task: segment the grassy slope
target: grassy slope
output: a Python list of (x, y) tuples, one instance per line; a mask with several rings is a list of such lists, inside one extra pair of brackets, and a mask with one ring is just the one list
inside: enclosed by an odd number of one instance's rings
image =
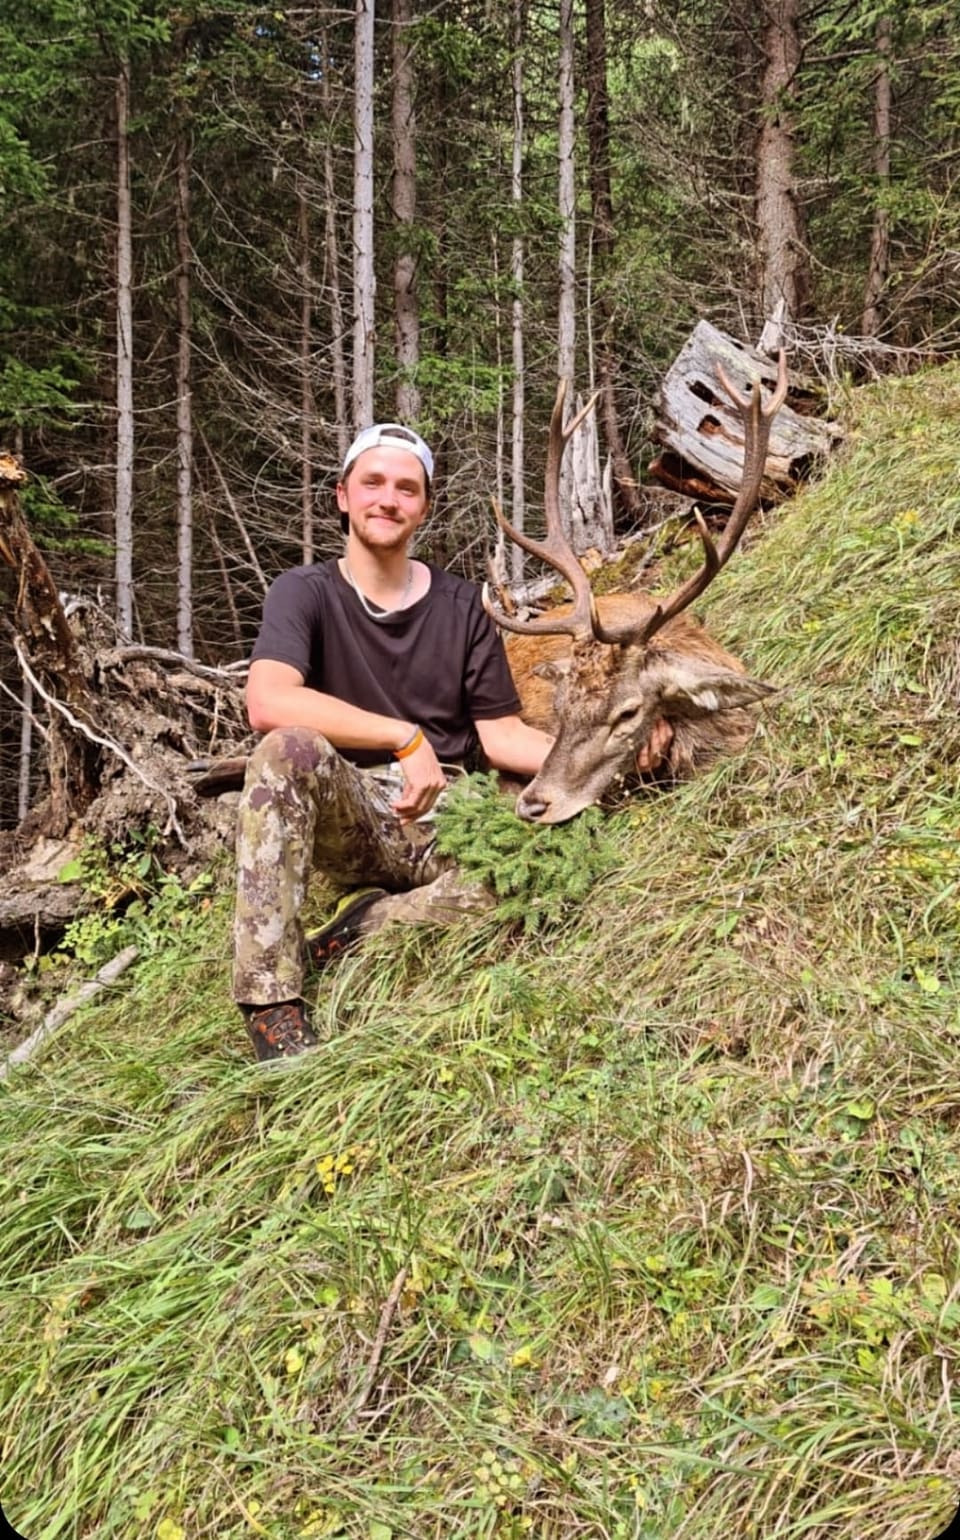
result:
[[(290, 1068), (252, 1067), (227, 1000), (227, 899), (219, 900), (138, 969), (110, 1003), (70, 1022), (41, 1060), (0, 1090), (3, 1209), (3, 1334), (0, 1501), (27, 1540), (117, 1536), (616, 1537), (932, 1540), (956, 1510), (960, 1469), (955, 1363), (960, 1292), (957, 1258), (960, 827), (956, 694), (960, 672), (960, 368), (862, 392), (849, 449), (827, 480), (781, 513), (718, 583), (710, 623), (785, 691), (744, 761), (620, 816), (623, 867), (550, 937), (520, 940), (495, 922), (378, 938), (320, 983), (316, 1010), (329, 1046)], [(368, 1401), (353, 1418), (391, 1283), (409, 1268)]]

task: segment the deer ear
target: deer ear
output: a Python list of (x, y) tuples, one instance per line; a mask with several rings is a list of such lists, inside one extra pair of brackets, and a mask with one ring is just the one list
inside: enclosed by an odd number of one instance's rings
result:
[(570, 670), (571, 659), (562, 659), (544, 661), (534, 666), (530, 672), (534, 675), (549, 682), (557, 682), (568, 675)]
[(731, 670), (718, 669), (704, 661), (678, 658), (665, 666), (662, 672), (660, 702), (665, 716), (695, 719), (720, 711), (752, 704), (776, 692), (776, 687)]

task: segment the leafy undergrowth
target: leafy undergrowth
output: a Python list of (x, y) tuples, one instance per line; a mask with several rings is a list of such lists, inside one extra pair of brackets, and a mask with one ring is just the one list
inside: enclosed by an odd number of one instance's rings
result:
[(108, 1002), (70, 1020), (45, 1052), (1, 1087), (3, 1509), (25, 1537), (187, 1537), (603, 1537), (608, 1540), (933, 1540), (956, 1511), (960, 1478), (956, 1367), (958, 1326), (960, 788), (957, 779), (960, 660), (960, 368), (864, 391), (847, 449), (826, 480), (775, 516), (718, 582), (708, 618), (760, 674), (785, 687), (746, 755), (679, 791), (638, 801), (609, 825), (620, 859), (580, 906), (533, 934), (493, 916), (451, 929), (387, 930), (313, 983), (323, 1049), (283, 1067), (254, 1066), (227, 997), (228, 897), (215, 898), (129, 974)]

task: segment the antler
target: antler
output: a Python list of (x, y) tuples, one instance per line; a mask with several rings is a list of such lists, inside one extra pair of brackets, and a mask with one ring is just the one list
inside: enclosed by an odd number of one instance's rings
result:
[(744, 454), (740, 488), (719, 542), (715, 545), (698, 510), (694, 514), (704, 554), (703, 567), (657, 606), (642, 627), (613, 630), (595, 627), (598, 639), (610, 642), (628, 642), (639, 645), (647, 643), (665, 623), (685, 608), (702, 593), (732, 555), (756, 506), (765, 465), (772, 422), (784, 401), (788, 385), (785, 351), (779, 350), (777, 383), (767, 406), (763, 407), (760, 384), (756, 380), (749, 396), (738, 392), (721, 365), (717, 364), (717, 374), (723, 389), (740, 414), (744, 427)]
[(594, 637), (603, 643), (644, 645), (671, 619), (702, 593), (732, 555), (757, 504), (773, 419), (785, 400), (788, 384), (785, 351), (779, 350), (777, 382), (769, 402), (763, 407), (760, 384), (755, 382), (749, 396), (738, 392), (720, 363), (717, 367), (718, 378), (744, 425), (744, 454), (740, 488), (719, 542), (715, 544), (698, 509), (694, 514), (703, 550), (702, 568), (660, 603), (643, 625), (604, 626), (599, 617), (587, 576), (562, 529), (559, 502), (560, 466), (565, 445), (596, 403), (595, 395), (564, 430), (561, 422), (566, 381), (561, 379), (551, 419), (544, 492), (547, 538), (540, 543), (512, 527), (495, 500), (493, 506), (498, 523), (511, 540), (558, 571), (574, 592), (574, 610), (563, 618), (549, 615), (522, 622), (494, 608), (487, 583), (483, 588), (483, 606), (501, 628), (525, 634), (568, 634), (579, 640)]
[(521, 621), (498, 610), (493, 604), (488, 584), (484, 584), (482, 594), (483, 606), (501, 628), (524, 634), (568, 634), (576, 638), (587, 638), (594, 633), (596, 618), (595, 603), (588, 578), (562, 528), (559, 498), (560, 467), (566, 444), (595, 405), (597, 395), (593, 396), (567, 426), (563, 427), (563, 406), (566, 390), (566, 379), (560, 379), (550, 424), (544, 491), (547, 537), (542, 541), (535, 541), (508, 522), (497, 502), (493, 500), (493, 510), (500, 526), (509, 538), (527, 552), (553, 567), (569, 583), (574, 595), (574, 609), (570, 614), (559, 618), (548, 615), (529, 621)]

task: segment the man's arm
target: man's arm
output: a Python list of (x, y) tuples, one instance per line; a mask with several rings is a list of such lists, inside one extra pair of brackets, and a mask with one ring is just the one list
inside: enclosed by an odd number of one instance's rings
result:
[(550, 735), (523, 722), (519, 715), (510, 715), (502, 717), (475, 721), (475, 727), (485, 756), (491, 767), (519, 775), (534, 777), (541, 767), (554, 741)]
[(333, 695), (308, 688), (301, 673), (291, 665), (261, 658), (250, 665), (246, 689), (247, 718), (253, 730), (265, 733), (277, 728), (302, 726), (318, 730), (338, 748), (382, 750), (391, 753), (404, 744), (414, 732), (415, 724), (400, 719), (378, 715), (354, 706)]
[[(336, 748), (378, 750), (391, 755), (411, 739), (418, 725), (407, 720), (379, 715), (354, 706), (330, 694), (306, 687), (303, 675), (293, 666), (269, 659), (257, 659), (250, 666), (246, 690), (247, 715), (251, 728), (264, 733), (283, 727), (306, 727), (322, 733)], [(406, 787), (393, 806), (402, 821), (414, 819), (427, 812), (447, 783), (433, 750), (425, 736), (417, 749), (401, 760)]]
[[(493, 768), (532, 777), (537, 774), (555, 740), (548, 734), (525, 724), (519, 716), (513, 715), (484, 721), (478, 720), (475, 725), (485, 756)], [(673, 727), (662, 717), (654, 723), (649, 739), (637, 756), (637, 771), (646, 772), (657, 769), (667, 754), (674, 735)]]

